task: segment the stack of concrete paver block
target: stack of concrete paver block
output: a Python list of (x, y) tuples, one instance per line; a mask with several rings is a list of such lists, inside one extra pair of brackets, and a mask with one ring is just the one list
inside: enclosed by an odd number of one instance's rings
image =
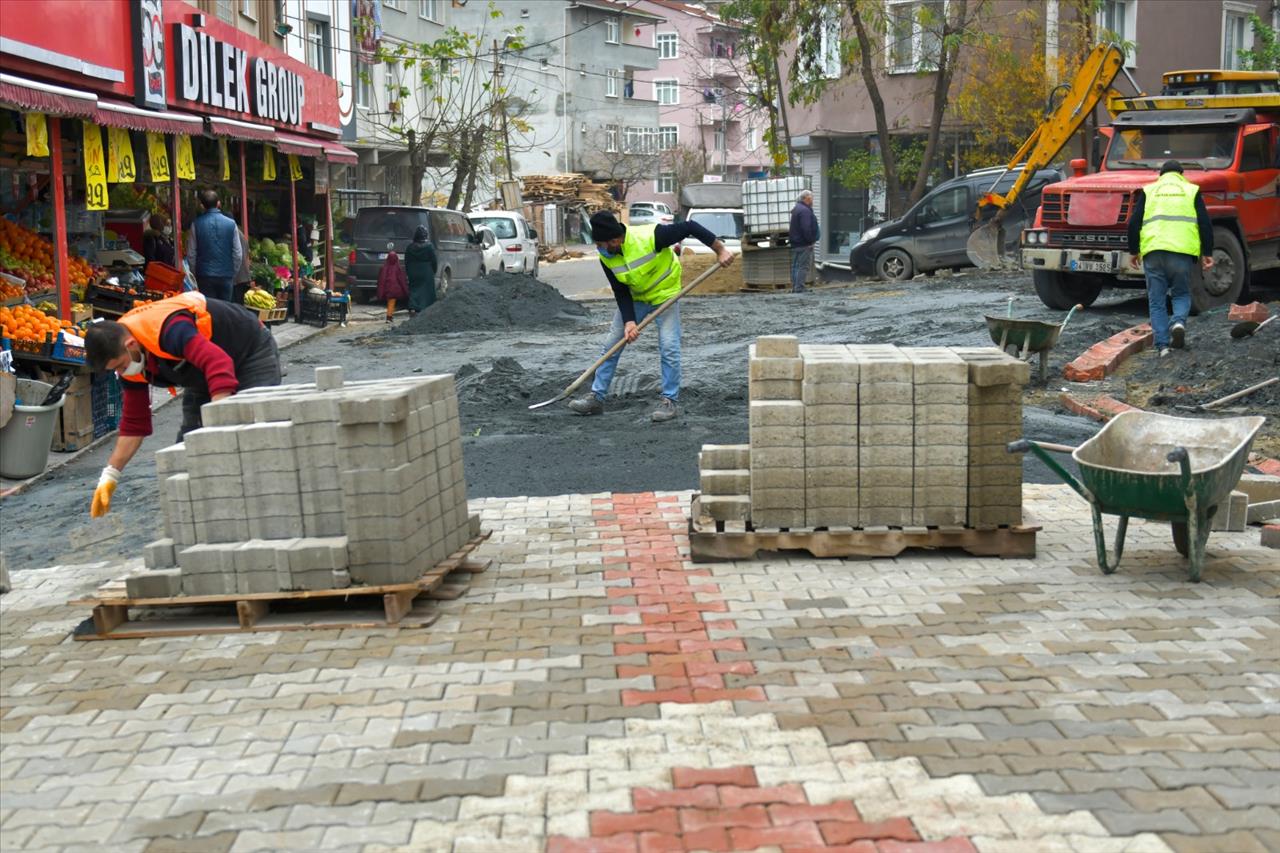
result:
[(1019, 438), (1022, 432), (1022, 391), (1030, 376), (1030, 365), (991, 347), (951, 348), (967, 363), (969, 389), (968, 527), (980, 528), (1020, 524), (1022, 520), (1022, 460), (1020, 455), (1007, 453), (1006, 444)]
[(703, 511), (715, 520), (728, 522), (744, 522), (750, 518), (750, 445), (704, 445), (699, 454), (700, 485)]
[(882, 526), (907, 526), (913, 524), (914, 476), (914, 417), (913, 364), (899, 348), (891, 345), (853, 345), (849, 348), (858, 361), (860, 369), (859, 399), (859, 523), (861, 527)]
[(237, 594), (410, 583), (464, 544), (472, 534), (467, 512), (457, 399), (451, 375), (343, 383), (340, 368), (318, 368), (315, 384), (251, 389), (203, 408), (204, 428), (186, 434), (185, 441), (156, 453), (166, 537), (146, 545), (145, 562), (151, 571), (126, 579), (130, 597)]
[(968, 366), (960, 356), (945, 347), (905, 348), (901, 351), (912, 362), (913, 380), (913, 499), (912, 524), (919, 526), (965, 526), (967, 518), (968, 450), (969, 435), (968, 388)]
[(789, 336), (760, 337), (749, 349), (749, 408), (751, 517), (758, 527), (805, 527), (805, 423), (802, 387), (804, 363), (800, 356), (797, 338)]
[(856, 527), (859, 523), (859, 363), (846, 345), (805, 345), (800, 347), (804, 368), (802, 384), (805, 424), (805, 493), (806, 527)]

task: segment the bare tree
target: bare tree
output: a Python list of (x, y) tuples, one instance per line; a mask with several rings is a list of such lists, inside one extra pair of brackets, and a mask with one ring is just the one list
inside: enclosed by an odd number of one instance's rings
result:
[(706, 172), (706, 153), (704, 149), (686, 145), (679, 145), (663, 151), (660, 155), (660, 167), (662, 172), (670, 173), (673, 177), (673, 192), (678, 200), (684, 185), (701, 182)]
[(596, 180), (606, 181), (617, 185), (617, 198), (625, 198), (631, 186), (642, 181), (651, 181), (657, 179), (661, 160), (657, 150), (656, 130), (645, 128), (631, 128), (632, 134), (626, 133), (623, 128), (613, 125), (598, 128), (589, 134), (582, 158), (583, 164)]

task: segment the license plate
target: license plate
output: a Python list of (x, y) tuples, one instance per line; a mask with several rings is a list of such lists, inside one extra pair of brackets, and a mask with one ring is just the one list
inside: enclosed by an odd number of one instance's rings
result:
[(1074, 271), (1109, 273), (1114, 271), (1112, 266), (1109, 262), (1101, 261), (1072, 260), (1070, 263), (1070, 269)]
[(384, 260), (388, 257), (388, 253), (378, 253), (377, 256), (377, 260)]

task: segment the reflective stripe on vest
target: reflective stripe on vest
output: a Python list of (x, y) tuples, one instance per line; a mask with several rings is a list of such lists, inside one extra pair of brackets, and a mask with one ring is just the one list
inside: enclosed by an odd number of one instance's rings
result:
[[(172, 314), (185, 311), (194, 315), (197, 332), (207, 340), (212, 340), (213, 328), (212, 318), (208, 310), (205, 296), (197, 292), (188, 292), (132, 309), (121, 317), (119, 322), (127, 328), (131, 335), (152, 358), (175, 361), (160, 348), (160, 337), (165, 323)], [(129, 381), (146, 383), (150, 380), (143, 374), (121, 377)]]
[(628, 227), (623, 242), (620, 256), (602, 257), (602, 261), (620, 282), (630, 289), (633, 299), (648, 304), (657, 305), (663, 303), (679, 292), (681, 284), (679, 260), (672, 249), (655, 250), (656, 225)]
[(1200, 238), (1194, 200), (1199, 188), (1185, 179), (1180, 173), (1170, 171), (1142, 189), (1145, 194), (1143, 223), (1140, 232), (1140, 254), (1145, 255), (1154, 251), (1165, 251), (1194, 256), (1200, 255)]

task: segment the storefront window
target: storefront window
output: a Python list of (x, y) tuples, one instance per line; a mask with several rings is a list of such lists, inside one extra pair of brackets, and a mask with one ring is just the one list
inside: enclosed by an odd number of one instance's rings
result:
[[(825, 249), (830, 254), (844, 257), (848, 255), (862, 231), (871, 224), (867, 219), (867, 190), (846, 188), (835, 180), (827, 178), (825, 199), (826, 219), (822, 224)], [(835, 162), (856, 151), (866, 151), (866, 142), (863, 138), (851, 139), (836, 139), (831, 142), (830, 162)]]

